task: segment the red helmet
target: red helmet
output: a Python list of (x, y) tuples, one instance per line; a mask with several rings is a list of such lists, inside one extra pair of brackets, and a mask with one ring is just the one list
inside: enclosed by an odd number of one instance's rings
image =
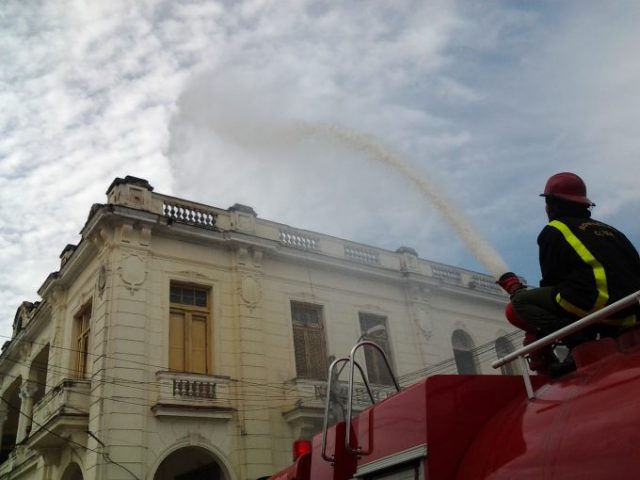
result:
[(553, 197), (572, 202), (592, 206), (596, 205), (586, 195), (586, 186), (583, 180), (576, 174), (568, 172), (563, 172), (554, 175), (549, 178), (545, 186), (544, 193), (539, 195), (546, 197)]

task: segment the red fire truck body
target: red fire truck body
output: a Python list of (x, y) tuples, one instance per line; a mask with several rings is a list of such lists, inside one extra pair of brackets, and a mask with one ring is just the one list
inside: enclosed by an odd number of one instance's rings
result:
[(346, 421), (327, 429), (324, 459), (321, 433), (313, 439), (311, 450), (298, 458), (293, 465), (272, 476), (271, 480), (445, 480), (516, 479), (521, 480), (640, 479), (640, 329), (635, 328), (616, 339), (607, 338), (586, 343), (574, 349), (573, 354), (577, 367), (576, 371), (554, 380), (532, 376), (533, 399), (528, 395), (519, 376), (479, 375), (446, 375), (430, 377), (370, 407), (350, 420), (350, 448), (345, 447)]

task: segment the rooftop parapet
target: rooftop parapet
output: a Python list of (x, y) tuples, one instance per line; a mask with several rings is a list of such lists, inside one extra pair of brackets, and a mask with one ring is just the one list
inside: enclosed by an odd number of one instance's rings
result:
[(252, 207), (236, 203), (226, 210), (166, 195), (155, 193), (147, 180), (130, 176), (114, 180), (107, 191), (108, 202), (113, 205), (119, 205), (156, 214), (165, 218), (168, 225), (186, 225), (202, 229), (226, 233), (224, 238), (236, 241), (267, 242), (295, 255), (296, 251), (312, 253), (330, 259), (358, 264), (363, 268), (376, 269), (382, 273), (400, 272), (406, 276), (416, 275), (430, 278), (441, 285), (457, 287), (500, 296), (504, 296), (492, 276), (419, 258), (418, 252), (412, 248), (404, 246), (398, 248), (395, 252), (319, 233), (291, 227), (287, 225), (259, 218)]

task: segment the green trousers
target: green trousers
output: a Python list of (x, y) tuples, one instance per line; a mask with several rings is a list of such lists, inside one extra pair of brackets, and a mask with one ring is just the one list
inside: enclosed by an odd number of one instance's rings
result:
[(523, 289), (518, 291), (512, 296), (511, 301), (516, 314), (525, 322), (545, 335), (553, 332), (577, 320), (558, 305), (555, 299), (557, 291), (555, 287), (539, 287), (541, 288)]

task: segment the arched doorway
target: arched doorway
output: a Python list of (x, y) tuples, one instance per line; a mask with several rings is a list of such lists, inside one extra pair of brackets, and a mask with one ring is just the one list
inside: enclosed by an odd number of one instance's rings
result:
[(171, 453), (160, 464), (152, 480), (228, 480), (228, 478), (224, 473), (214, 455), (206, 449), (199, 447), (192, 446), (181, 448)]
[(72, 462), (65, 470), (60, 480), (83, 480), (82, 472), (78, 464)]

